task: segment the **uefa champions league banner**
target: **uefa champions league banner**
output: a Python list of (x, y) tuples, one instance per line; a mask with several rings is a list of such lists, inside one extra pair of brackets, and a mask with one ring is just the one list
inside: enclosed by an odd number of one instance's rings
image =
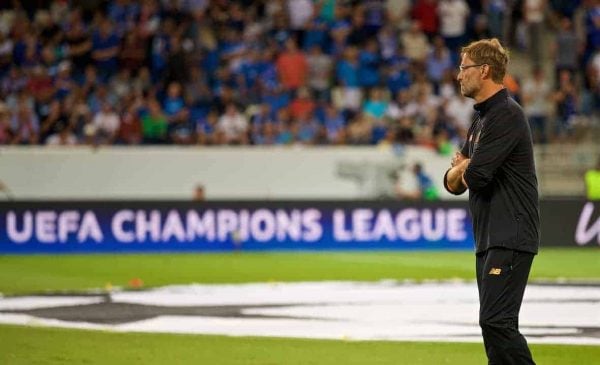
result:
[[(350, 250), (473, 249), (473, 236), (467, 202), (408, 203), (404, 202), (317, 202), (299, 201), (277, 202), (145, 202), (14, 202), (0, 203), (0, 254), (35, 253), (136, 252), (300, 250)], [(541, 246), (600, 247), (600, 203), (577, 200), (543, 200), (540, 205), (541, 217)]]
[(394, 202), (211, 202), (99, 202), (16, 202), (0, 204), (1, 243), (0, 253), (74, 253), (117, 252), (273, 250), (360, 250), (383, 249), (395, 250), (414, 249), (473, 249), (473, 239), (471, 223), (466, 202), (417, 203), (413, 204)]
[(541, 246), (551, 246), (590, 247), (600, 248), (600, 201), (570, 200), (559, 199), (554, 201), (549, 199), (540, 201), (541, 221)]

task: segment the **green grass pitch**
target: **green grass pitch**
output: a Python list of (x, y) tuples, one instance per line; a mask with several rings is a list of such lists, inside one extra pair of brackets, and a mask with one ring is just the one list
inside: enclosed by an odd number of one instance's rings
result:
[[(480, 365), (486, 363), (483, 345), (467, 343), (439, 343), (364, 341), (359, 342), (345, 341), (289, 339), (277, 338), (237, 337), (123, 333), (9, 326), (0, 326), (0, 364), (143, 364), (148, 365), (181, 364), (232, 365), (242, 364), (255, 365), (290, 365), (345, 364), (360, 365), (437, 365), (444, 364), (467, 365)], [(600, 346), (532, 345), (531, 350), (539, 365), (597, 365), (600, 358)]]
[[(281, 252), (275, 253), (171, 254), (70, 255), (62, 256), (43, 255), (31, 256), (0, 256), (0, 293), (13, 294), (61, 290), (70, 291), (105, 287), (108, 282), (113, 286), (127, 286), (130, 279), (140, 278), (146, 286), (152, 287), (173, 284), (200, 283), (223, 283), (313, 281), (337, 280), (374, 281), (385, 279), (412, 279), (416, 280), (439, 279), (461, 279), (474, 280), (474, 253), (465, 251), (443, 252), (432, 251), (402, 252), (387, 252)], [(600, 280), (600, 249), (543, 249), (534, 261), (531, 280)]]
[[(125, 287), (131, 278), (141, 278), (146, 286), (193, 283), (223, 283), (340, 280), (374, 281), (385, 279), (441, 280), (454, 278), (473, 280), (474, 258), (471, 252), (419, 252), (301, 252), (209, 254), (151, 254), (40, 256), (0, 256), (0, 292), (6, 295), (55, 291), (74, 291), (105, 287), (107, 283)], [(0, 325), (0, 364), (162, 364), (166, 363), (223, 364), (432, 364), (483, 364), (485, 360), (482, 344), (309, 340), (272, 338), (123, 333)], [(600, 282), (600, 252), (597, 248), (581, 249), (545, 249), (534, 259), (531, 280), (560, 280)], [(600, 346), (531, 345), (537, 364), (600, 364)]]

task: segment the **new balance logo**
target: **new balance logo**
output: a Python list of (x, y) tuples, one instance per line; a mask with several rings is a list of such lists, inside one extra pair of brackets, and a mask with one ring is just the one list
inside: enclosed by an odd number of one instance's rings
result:
[(596, 235), (597, 243), (600, 244), (600, 217), (593, 223), (591, 223), (591, 220), (594, 209), (594, 204), (590, 202), (585, 204), (578, 221), (575, 234), (575, 240), (578, 245), (585, 245), (592, 241)]
[(500, 269), (502, 268), (492, 268), (489, 273), (489, 275), (500, 275), (502, 270)]

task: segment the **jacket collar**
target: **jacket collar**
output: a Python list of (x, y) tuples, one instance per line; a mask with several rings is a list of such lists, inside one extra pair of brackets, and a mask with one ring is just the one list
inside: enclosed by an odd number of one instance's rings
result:
[(487, 99), (482, 102), (478, 103), (474, 105), (474, 109), (482, 115), (486, 113), (489, 110), (495, 105), (500, 103), (508, 98), (508, 92), (506, 88), (504, 88), (499, 91)]

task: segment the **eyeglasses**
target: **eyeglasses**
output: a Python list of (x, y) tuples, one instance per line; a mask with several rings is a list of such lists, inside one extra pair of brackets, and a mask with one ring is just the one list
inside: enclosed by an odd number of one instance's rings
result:
[(461, 72), (469, 68), (475, 67), (479, 67), (481, 66), (488, 65), (484, 63), (485, 64), (481, 64), (465, 65), (459, 65), (459, 68), (460, 72)]

